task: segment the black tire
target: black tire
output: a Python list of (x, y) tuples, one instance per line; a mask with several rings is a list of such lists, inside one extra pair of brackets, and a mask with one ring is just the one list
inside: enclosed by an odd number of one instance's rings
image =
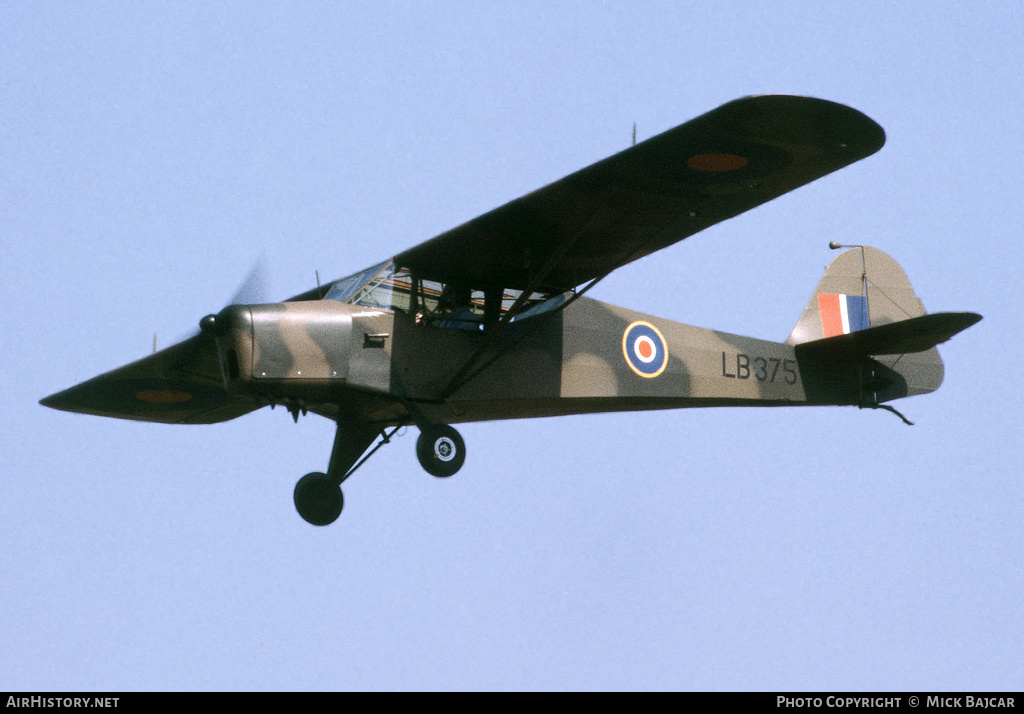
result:
[(460, 434), (453, 427), (446, 425), (437, 425), (423, 429), (418, 437), (416, 449), (418, 458), (423, 468), (429, 473), (437, 477), (448, 477), (456, 473), (462, 466), (465, 460), (466, 450), (465, 444)]
[(294, 489), (293, 498), (296, 509), (301, 517), (310, 524), (318, 526), (325, 526), (334, 522), (341, 514), (344, 503), (343, 495), (340, 487), (329, 480), (326, 474), (319, 472), (312, 472), (301, 478)]

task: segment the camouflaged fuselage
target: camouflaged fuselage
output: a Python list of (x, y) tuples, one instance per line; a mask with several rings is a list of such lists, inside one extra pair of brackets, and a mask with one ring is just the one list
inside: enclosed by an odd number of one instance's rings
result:
[[(410, 401), (433, 421), (449, 423), (601, 412), (713, 406), (777, 406), (793, 404), (854, 404), (858, 399), (854, 371), (831, 363), (828, 384), (822, 384), (819, 366), (799, 360), (795, 346), (700, 328), (632, 311), (583, 297), (560, 312), (511, 324), (488, 346), (488, 332), (418, 324), (408, 315), (327, 301), (231, 307), (219, 319), (231, 320), (217, 341), (229, 394), (278, 404), (300, 399), (310, 410), (336, 418), (340, 415), (381, 424), (402, 422), (409, 417), (405, 404)], [(485, 346), (476, 361), (483, 369), (451, 394), (448, 387), (463, 367)], [(815, 375), (809, 385), (804, 373)]]

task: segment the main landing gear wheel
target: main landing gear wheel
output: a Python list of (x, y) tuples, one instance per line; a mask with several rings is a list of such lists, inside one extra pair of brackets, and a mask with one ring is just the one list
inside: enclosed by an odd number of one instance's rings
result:
[(341, 514), (344, 503), (343, 495), (340, 486), (329, 478), (327, 474), (320, 472), (312, 472), (301, 478), (296, 485), (293, 496), (295, 506), (301, 517), (312, 525), (325, 526), (334, 522)]
[(422, 429), (417, 441), (416, 450), (418, 458), (423, 468), (429, 473), (437, 477), (448, 477), (456, 473), (461, 467), (465, 461), (466, 449), (465, 444), (460, 434), (453, 427), (446, 425), (434, 425)]

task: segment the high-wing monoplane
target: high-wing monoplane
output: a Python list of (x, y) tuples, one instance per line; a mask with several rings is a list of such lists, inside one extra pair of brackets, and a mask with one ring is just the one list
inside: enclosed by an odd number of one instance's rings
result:
[(858, 246), (840, 253), (828, 267), (788, 340), (774, 342), (685, 325), (584, 297), (609, 272), (876, 152), (886, 140), (882, 128), (864, 114), (837, 103), (792, 95), (741, 98), (572, 174), (371, 267), (276, 304), (234, 304), (203, 318), (196, 336), (41, 400), (43, 405), (67, 411), (152, 422), (197, 424), (227, 421), (265, 406), (283, 405), (295, 418), (310, 411), (337, 422), (328, 471), (306, 474), (295, 486), (294, 503), (303, 519), (318, 526), (333, 522), (343, 510), (341, 483), (401, 426), (414, 424), (420, 431), (415, 450), (424, 469), (437, 477), (451, 476), (462, 467), (467, 450), (453, 423), (616, 411), (723, 406), (849, 405), (894, 410), (887, 401), (937, 390), (944, 374), (936, 346), (982, 318), (972, 312), (927, 314), (900, 266), (880, 250)]

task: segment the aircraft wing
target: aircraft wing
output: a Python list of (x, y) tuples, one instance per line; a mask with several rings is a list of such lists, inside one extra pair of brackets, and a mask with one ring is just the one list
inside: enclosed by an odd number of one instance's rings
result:
[(768, 95), (738, 99), (487, 213), (396, 256), (396, 261), (423, 278), (462, 284), (558, 292), (568, 290), (872, 154), (884, 145), (884, 130), (867, 116), (847, 106), (819, 99), (791, 96)]
[(60, 410), (143, 421), (186, 424), (215, 423), (229, 420), (259, 408), (260, 404), (250, 400), (237, 400), (225, 392), (214, 339), (201, 333), (137, 361), (98, 376), (41, 400), (40, 404)]

